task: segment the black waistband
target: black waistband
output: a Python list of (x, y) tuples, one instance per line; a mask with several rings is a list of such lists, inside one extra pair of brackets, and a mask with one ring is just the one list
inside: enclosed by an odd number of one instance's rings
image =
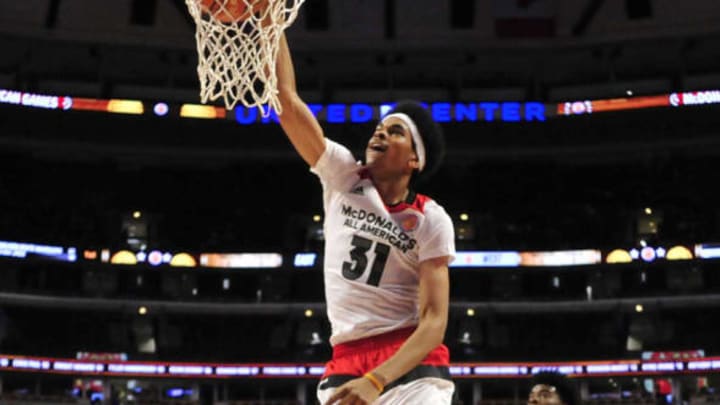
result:
[[(383, 392), (386, 392), (395, 387), (422, 378), (430, 377), (439, 378), (451, 381), (451, 379), (448, 367), (444, 366), (419, 365), (404, 375), (387, 386), (385, 388)], [(335, 375), (330, 375), (321, 381), (318, 388), (322, 390), (325, 389), (338, 387), (351, 380), (360, 377), (356, 375), (339, 374)]]

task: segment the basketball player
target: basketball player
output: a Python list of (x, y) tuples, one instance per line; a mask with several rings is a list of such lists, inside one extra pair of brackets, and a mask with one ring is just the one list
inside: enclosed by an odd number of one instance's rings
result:
[(580, 403), (576, 389), (574, 385), (565, 375), (558, 372), (549, 371), (534, 374), (532, 381), (532, 386), (527, 403), (529, 405), (579, 405)]
[(323, 185), (325, 248), (324, 277), (328, 316), (332, 327), (333, 356), (318, 387), (318, 398), (322, 404), (450, 404), (455, 389), (448, 372), (449, 352), (442, 343), (447, 324), (449, 300), (448, 265), (454, 255), (454, 233), (451, 219), (437, 202), (410, 189), (415, 177), (431, 173), (439, 163), (444, 147), (441, 130), (421, 105), (412, 102), (399, 104), (379, 122), (367, 145), (364, 165), (357, 163), (349, 150), (325, 137), (317, 120), (296, 92), (295, 76), (287, 41), (282, 37), (277, 62), (278, 87), (282, 113), (280, 117), (281, 126), (299, 154), (310, 166)]

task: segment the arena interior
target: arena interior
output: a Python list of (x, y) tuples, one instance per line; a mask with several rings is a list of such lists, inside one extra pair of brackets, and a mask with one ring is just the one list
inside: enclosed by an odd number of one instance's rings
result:
[[(425, 102), (446, 133), (447, 154), (440, 172), (417, 190), (438, 199), (453, 218), (458, 255), (451, 267), (450, 319), (444, 342), (450, 349), (457, 405), (510, 405), (526, 403), (530, 376), (541, 370), (558, 370), (570, 376), (586, 404), (720, 404), (720, 160), (720, 6), (716, 0), (448, 0), (307, 0), (287, 34), (292, 49), (300, 94), (317, 114), (327, 135), (360, 155), (386, 105), (406, 98)], [(194, 26), (183, 0), (0, 0), (0, 404), (315, 405), (315, 387), (331, 352), (322, 278), (323, 214), (320, 183), (288, 142), (274, 117), (240, 105), (229, 111), (219, 102), (200, 104)]]

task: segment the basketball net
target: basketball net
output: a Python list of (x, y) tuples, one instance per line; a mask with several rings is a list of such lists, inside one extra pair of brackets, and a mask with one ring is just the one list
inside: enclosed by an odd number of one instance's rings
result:
[[(305, 0), (267, 0), (267, 7), (256, 12), (247, 11), (238, 19), (232, 20), (232, 10), (227, 6), (230, 0), (214, 0), (211, 12), (206, 12), (200, 4), (202, 0), (184, 0), (196, 25), (196, 37), (198, 56), (198, 65), (197, 70), (200, 83), (201, 102), (206, 103), (222, 98), (227, 109), (233, 109), (238, 102), (248, 107), (257, 107), (264, 116), (268, 116), (271, 108), (281, 114), (281, 108), (277, 94), (276, 58), (282, 33), (295, 20), (300, 7)], [(243, 3), (251, 11), (261, 0), (236, 0)]]

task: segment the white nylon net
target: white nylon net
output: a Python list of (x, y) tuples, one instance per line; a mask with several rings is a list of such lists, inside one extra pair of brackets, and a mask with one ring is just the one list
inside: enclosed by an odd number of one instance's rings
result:
[(199, 60), (197, 70), (200, 83), (201, 102), (205, 103), (222, 98), (227, 109), (233, 109), (238, 102), (248, 107), (258, 107), (265, 117), (270, 114), (270, 107), (280, 114), (281, 109), (277, 96), (276, 57), (282, 32), (293, 23), (304, 0), (184, 0), (196, 25), (196, 40)]

